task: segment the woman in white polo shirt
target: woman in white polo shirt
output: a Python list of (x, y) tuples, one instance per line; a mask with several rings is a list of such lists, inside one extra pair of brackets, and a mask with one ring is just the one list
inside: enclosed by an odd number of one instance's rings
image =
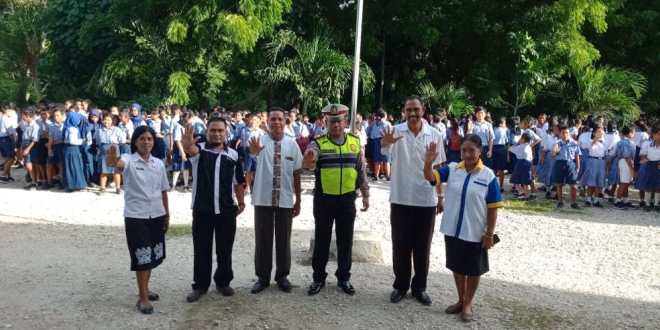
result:
[(136, 272), (137, 281), (139, 292), (139, 299), (135, 307), (143, 314), (153, 314), (153, 307), (150, 302), (160, 299), (158, 295), (149, 291), (149, 281), (152, 270), (162, 263), (165, 257), (165, 235), (169, 226), (169, 213), (167, 193), (169, 186), (165, 165), (161, 160), (152, 156), (151, 152), (154, 146), (156, 135), (155, 131), (146, 125), (136, 128), (131, 138), (131, 154), (124, 154), (118, 159), (118, 146), (114, 145), (109, 150), (107, 163), (124, 176), (124, 196), (125, 204), (124, 211), (126, 235), (131, 259), (131, 270)]
[(494, 235), (497, 216), (497, 209), (503, 206), (499, 183), (493, 171), (485, 166), (480, 159), (482, 151), (482, 144), (479, 136), (471, 134), (464, 137), (461, 147), (462, 161), (434, 170), (433, 163), (437, 156), (437, 148), (432, 144), (427, 147), (424, 170), (425, 177), (433, 186), (446, 181), (445, 202), (440, 231), (444, 234), (446, 253), (446, 267), (452, 271), (459, 296), (458, 303), (447, 307), (446, 314), (461, 314), (461, 318), (465, 323), (473, 320), (473, 301), (481, 276), (489, 270), (487, 250), (495, 244)]

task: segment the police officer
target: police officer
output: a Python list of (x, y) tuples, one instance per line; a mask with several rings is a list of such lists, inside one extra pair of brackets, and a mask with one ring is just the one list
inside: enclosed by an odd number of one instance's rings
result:
[(309, 169), (315, 169), (315, 189), (313, 211), (315, 222), (315, 242), (312, 262), (313, 270), (313, 281), (308, 290), (308, 295), (315, 295), (324, 287), (327, 275), (325, 271), (331, 242), (333, 221), (336, 227), (337, 257), (338, 268), (335, 274), (338, 280), (338, 287), (351, 296), (356, 292), (350, 282), (350, 272), (352, 260), (352, 248), (354, 224), (356, 213), (355, 202), (357, 188), (361, 191), (363, 211), (367, 210), (369, 206), (369, 193), (363, 156), (359, 137), (345, 132), (347, 107), (340, 104), (332, 104), (325, 107), (321, 112), (326, 116), (328, 130), (326, 134), (319, 137), (310, 143), (305, 153), (303, 161), (303, 167)]

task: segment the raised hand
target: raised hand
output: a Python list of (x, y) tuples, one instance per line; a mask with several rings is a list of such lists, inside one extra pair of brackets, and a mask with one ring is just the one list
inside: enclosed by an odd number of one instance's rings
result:
[(439, 153), (437, 149), (437, 143), (435, 142), (430, 142), (426, 149), (425, 156), (425, 162), (430, 163), (432, 164), (437, 158), (439, 154)]
[(249, 150), (250, 154), (254, 155), (258, 155), (264, 147), (261, 144), (258, 138), (256, 137), (254, 137), (250, 139), (249, 144)]
[(192, 125), (188, 125), (185, 129), (181, 141), (184, 150), (188, 150), (194, 146), (195, 146), (197, 141), (195, 137), (194, 136), (194, 131)]
[(314, 169), (316, 166), (317, 158), (316, 160), (316, 155), (315, 151), (311, 149), (307, 149), (304, 155), (303, 162), (303, 167), (307, 169)]
[(382, 147), (388, 147), (399, 141), (399, 140), (403, 138), (403, 136), (395, 137), (395, 130), (392, 126), (388, 129), (384, 129), (383, 136), (381, 142)]

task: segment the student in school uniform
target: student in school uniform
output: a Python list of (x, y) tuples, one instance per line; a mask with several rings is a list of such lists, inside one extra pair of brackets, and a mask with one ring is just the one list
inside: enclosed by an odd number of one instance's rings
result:
[(4, 161), (3, 172), (0, 178), (0, 182), (13, 182), (14, 180), (11, 176), (11, 169), (14, 163), (16, 154), (16, 149), (17, 131), (16, 133), (17, 123), (11, 115), (15, 115), (15, 111), (12, 109), (8, 109), (0, 114), (0, 155)]
[(63, 134), (65, 146), (63, 152), (63, 160), (64, 164), (63, 179), (65, 186), (67, 192), (79, 191), (87, 187), (83, 162), (83, 146), (88, 140), (89, 134), (87, 120), (84, 116), (77, 112), (68, 112), (63, 126)]
[(493, 146), (492, 150), (492, 170), (495, 172), (499, 179), (500, 187), (504, 187), (504, 180), (505, 172), (508, 168), (508, 152), (507, 148), (510, 143), (509, 136), (509, 130), (506, 125), (506, 117), (500, 117), (497, 122), (497, 126), (494, 130)]
[(130, 108), (130, 119), (135, 129), (138, 127), (147, 125), (146, 122), (143, 117), (142, 112), (142, 107), (141, 105), (137, 103), (133, 103)]
[(621, 139), (615, 147), (612, 171), (617, 171), (616, 182), (618, 185), (617, 195), (615, 205), (619, 208), (633, 207), (632, 203), (628, 201), (629, 187), (634, 180), (635, 172), (634, 166), (635, 148), (634, 142), (632, 140), (634, 133), (629, 127), (623, 127), (620, 134)]
[(160, 114), (156, 108), (151, 112), (149, 120), (147, 120), (147, 126), (151, 127), (156, 133), (156, 138), (153, 150), (152, 152), (155, 157), (160, 159), (164, 161), (167, 155), (167, 147), (166, 143), (164, 139), (163, 128), (163, 121), (160, 117)]
[(62, 176), (63, 178), (64, 150), (64, 136), (63, 132), (64, 126), (64, 113), (62, 109), (55, 109), (53, 112), (53, 120), (51, 124), (48, 128), (48, 164), (47, 173), (49, 185), (56, 185), (56, 177), (60, 187), (64, 187)]
[(96, 131), (102, 127), (101, 121), (102, 113), (99, 109), (92, 109), (88, 115), (88, 129), (89, 133), (87, 141), (82, 145), (83, 167), (88, 186), (93, 187), (98, 187), (99, 174), (97, 168), (98, 145), (94, 139), (96, 136)]
[(192, 199), (194, 263), (194, 280), (192, 286), (192, 292), (187, 295), (186, 300), (191, 303), (199, 300), (207, 291), (211, 284), (212, 274), (212, 249), (215, 234), (217, 268), (213, 278), (218, 292), (224, 296), (234, 296), (234, 291), (230, 284), (233, 279), (232, 260), (232, 250), (235, 237), (237, 216), (242, 213), (245, 207), (243, 189), (245, 181), (241, 164), (237, 152), (226, 144), (226, 135), (230, 127), (224, 118), (212, 117), (208, 122), (206, 134), (206, 142), (197, 144), (192, 126), (187, 127), (182, 140), (186, 154), (190, 157), (193, 167), (193, 195)]
[(644, 121), (637, 121), (635, 124), (634, 135), (632, 140), (635, 145), (636, 149), (634, 162), (635, 170), (639, 172), (640, 162), (640, 155), (641, 147), (644, 141), (647, 141), (650, 137), (648, 133), (649, 129)]
[(119, 144), (119, 149), (121, 154), (131, 154), (130, 149), (130, 143), (134, 128), (133, 124), (128, 113), (128, 109), (125, 109), (120, 112), (118, 125), (117, 125), (124, 135), (124, 143)]
[[(508, 151), (508, 147), (518, 144), (520, 139), (523, 134), (523, 131), (521, 127), (521, 121), (519, 116), (515, 116), (510, 118), (509, 119), (510, 127), (508, 131), (508, 140), (509, 142), (507, 146), (507, 157), (508, 163), (507, 172), (511, 174), (515, 166), (516, 156), (512, 153)], [(511, 190), (515, 192), (515, 188)]]
[[(589, 160), (589, 151), (592, 145), (593, 127), (584, 126), (581, 133), (579, 135), (577, 140), (582, 154), (581, 161), (582, 162), (580, 167), (581, 171), (578, 174), (578, 180), (582, 181), (581, 180), (585, 170), (587, 169)], [(604, 145), (604, 138), (603, 140), (603, 147)]]
[(256, 170), (256, 157), (250, 154), (249, 147), (249, 142), (253, 139), (259, 139), (262, 135), (266, 134), (260, 127), (260, 117), (255, 114), (249, 116), (247, 125), (242, 127), (239, 133), (239, 140), (238, 144), (239, 152), (242, 156), (243, 168), (246, 173), (245, 177), (246, 183), (246, 192), (251, 191), (253, 181), (254, 173)]
[[(602, 190), (605, 186), (605, 181), (607, 176), (606, 169), (606, 162), (605, 158), (606, 152), (604, 142), (604, 131), (602, 126), (593, 127), (593, 130), (591, 134), (592, 138), (589, 148), (587, 148), (588, 156), (582, 155), (581, 159), (588, 157), (589, 159), (588, 163), (586, 163), (587, 169), (582, 171), (583, 174), (580, 180), (582, 186), (587, 188), (587, 195), (585, 205), (588, 206), (603, 207), (599, 196)], [(580, 167), (585, 163), (583, 162)]]
[(108, 113), (103, 119), (103, 127), (96, 130), (95, 137), (98, 152), (97, 159), (100, 178), (100, 193), (104, 192), (108, 181), (108, 177), (112, 177), (117, 194), (120, 194), (121, 190), (121, 174), (115, 171), (113, 167), (109, 165), (107, 156), (111, 146), (115, 146), (117, 150), (120, 144), (125, 143), (124, 136), (124, 132), (119, 128), (115, 126), (115, 122), (119, 119), (113, 117)]
[(532, 174), (531, 172), (533, 156), (533, 152), (531, 140), (531, 136), (525, 132), (520, 138), (518, 144), (509, 147), (509, 151), (515, 156), (516, 162), (512, 173), (510, 179), (511, 184), (515, 185), (516, 189), (520, 194), (518, 198), (522, 200), (528, 200), (533, 199), (536, 197), (528, 191), (532, 181)]
[(28, 108), (22, 111), (21, 116), (25, 126), (22, 132), (21, 146), (20, 148), (26, 170), (32, 181), (24, 189), (29, 189), (36, 188), (39, 179), (34, 170), (32, 158), (35, 157), (40, 157), (39, 152), (35, 147), (39, 140), (40, 136), (39, 127), (34, 118), (34, 109)]
[(183, 171), (184, 191), (192, 190), (189, 186), (189, 171), (192, 167), (192, 164), (188, 162), (188, 159), (182, 144), (182, 139), (184, 132), (184, 123), (186, 126), (191, 125), (189, 112), (181, 115), (181, 122), (173, 122), (172, 131), (173, 150), (172, 165), (172, 184), (171, 191), (174, 191), (177, 185), (179, 176)]
[(542, 144), (542, 152), (540, 153), (539, 168), (537, 172), (538, 179), (544, 184), (546, 192), (545, 196), (548, 200), (552, 198), (552, 189), (553, 183), (551, 178), (556, 158), (552, 151), (554, 146), (559, 139), (558, 136), (559, 132), (557, 123), (553, 122), (550, 126), (550, 129), (544, 136)]
[(558, 198), (557, 208), (563, 208), (564, 204), (563, 193), (563, 189), (564, 185), (570, 185), (571, 208), (578, 209), (582, 208), (576, 203), (577, 192), (576, 188), (577, 176), (580, 164), (580, 149), (577, 143), (570, 138), (568, 127), (564, 125), (560, 125), (557, 129), (559, 133), (559, 141), (554, 144), (552, 151), (553, 155), (556, 159), (552, 169), (551, 182), (556, 185), (557, 191), (557, 200)]
[(471, 134), (474, 134), (480, 137), (482, 142), (482, 149), (483, 149), (481, 154), (484, 165), (492, 169), (493, 167), (493, 157), (494, 135), (494, 131), (493, 127), (491, 123), (485, 120), (486, 116), (486, 108), (479, 106), (476, 110), (475, 116), (476, 120), (473, 125), (472, 132)]
[[(660, 124), (656, 124), (652, 129), (652, 137), (645, 143), (644, 143), (640, 152), (641, 163), (645, 165), (645, 170), (640, 172), (639, 181), (639, 188), (645, 192), (645, 210), (649, 211), (654, 209), (654, 205), (656, 211), (660, 211)], [(652, 195), (654, 195), (654, 201), (651, 200)]]
[(608, 121), (606, 126), (607, 130), (604, 138), (604, 142), (606, 149), (606, 156), (608, 160), (607, 164), (607, 168), (609, 175), (607, 181), (608, 189), (605, 190), (605, 192), (609, 197), (609, 201), (613, 203), (614, 199), (617, 189), (617, 182), (618, 170), (613, 170), (611, 169), (617, 165), (613, 163), (614, 153), (614, 149), (620, 140), (619, 132), (618, 131), (616, 122), (612, 121)]
[(51, 123), (49, 118), (50, 114), (46, 108), (39, 109), (39, 117), (35, 119), (35, 121), (39, 128), (38, 133), (38, 140), (32, 149), (31, 159), (33, 167), (33, 171), (37, 180), (37, 189), (42, 189), (46, 190), (50, 188), (47, 178), (47, 166), (48, 152), (47, 148), (48, 140), (48, 127)]
[(154, 310), (151, 301), (159, 300), (159, 295), (149, 290), (149, 283), (152, 271), (162, 263), (166, 256), (165, 235), (169, 226), (169, 212), (168, 197), (169, 183), (164, 163), (151, 155), (156, 134), (152, 129), (146, 126), (140, 126), (134, 132), (131, 142), (132, 154), (123, 154), (119, 160), (118, 146), (114, 146), (108, 150), (108, 165), (123, 175), (125, 183), (124, 188), (124, 221), (128, 248), (131, 261), (131, 271), (135, 271), (139, 293), (139, 299), (136, 304), (138, 311), (144, 314), (152, 314)]
[(447, 156), (446, 154), (447, 162), (449, 163), (453, 162), (457, 163), (461, 161), (460, 146), (462, 142), (463, 136), (463, 130), (454, 117), (450, 117), (449, 120), (450, 125), (447, 129), (446, 133), (447, 139), (445, 143), (446, 150)]
[(460, 314), (462, 322), (470, 322), (474, 319), (473, 304), (481, 276), (489, 271), (488, 250), (495, 245), (495, 230), (497, 219), (497, 209), (504, 206), (497, 178), (491, 170), (484, 166), (480, 158), (482, 143), (477, 135), (468, 135), (464, 139), (461, 149), (463, 160), (459, 163), (451, 163), (434, 171), (433, 166), (438, 154), (435, 144), (431, 143), (426, 149), (424, 168), (424, 176), (433, 186), (440, 186), (443, 182), (447, 183), (440, 231), (444, 234), (446, 261), (446, 267), (452, 271), (458, 293), (458, 302), (446, 308), (445, 314)]

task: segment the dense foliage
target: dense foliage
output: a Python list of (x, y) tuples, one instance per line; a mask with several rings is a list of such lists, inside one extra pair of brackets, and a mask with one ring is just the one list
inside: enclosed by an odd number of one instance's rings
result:
[[(328, 102), (349, 101), (355, 31), (355, 1), (265, 0), (110, 0), (4, 0), (0, 6), (0, 101), (34, 102), (44, 98), (58, 100), (73, 97), (88, 97), (103, 105), (119, 102), (139, 101), (147, 106), (173, 102), (199, 109), (220, 105), (230, 108), (260, 109), (273, 104), (289, 106), (295, 103), (312, 113)], [(363, 113), (379, 106), (395, 112), (407, 95), (419, 94), (429, 102), (433, 111), (443, 108), (454, 114), (470, 113), (475, 105), (485, 105), (499, 114), (516, 114), (540, 112), (583, 114), (601, 111), (629, 121), (641, 112), (659, 112), (660, 100), (660, 1), (632, 0), (365, 0), (360, 106)]]

